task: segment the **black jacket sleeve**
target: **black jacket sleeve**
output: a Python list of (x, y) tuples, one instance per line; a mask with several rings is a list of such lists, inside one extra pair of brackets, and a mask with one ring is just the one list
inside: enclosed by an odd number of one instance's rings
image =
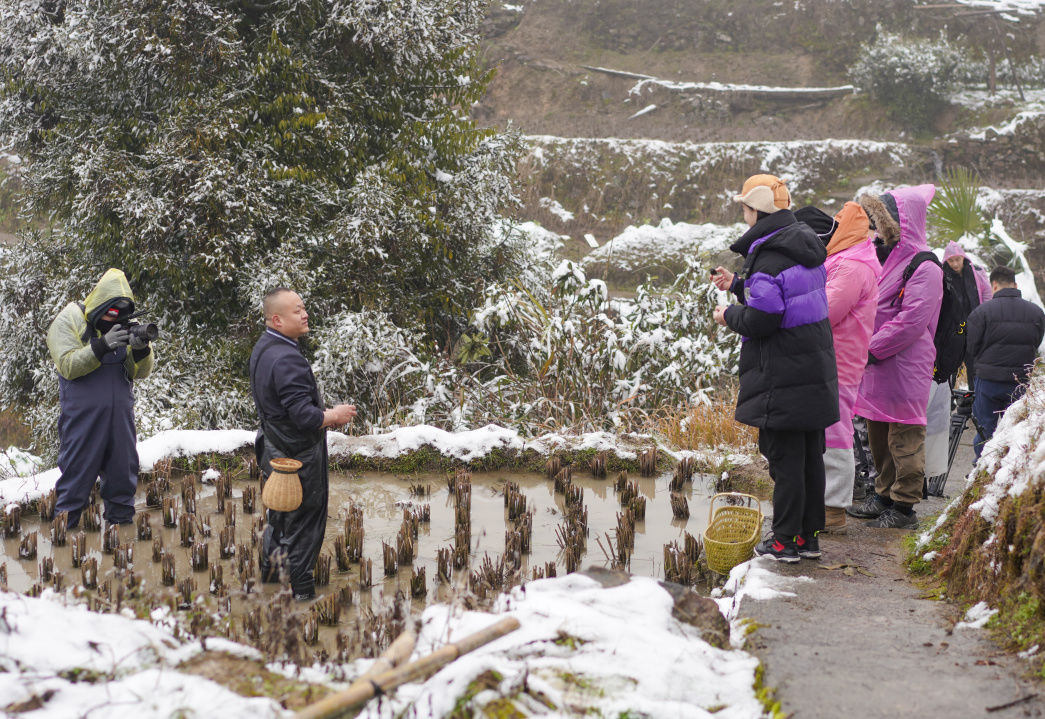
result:
[(985, 310), (981, 310), (982, 305), (969, 314), (966, 324), (967, 339), (966, 356), (974, 364), (977, 357), (982, 350), (983, 344), (984, 328), (984, 318)]
[(737, 305), (730, 305), (725, 312), (725, 319), (728, 327), (742, 336), (750, 338), (758, 338), (768, 336), (778, 330), (783, 318), (782, 314), (766, 312), (749, 306)]
[(313, 375), (304, 357), (295, 351), (281, 353), (280, 361), (273, 367), (272, 377), (278, 398), (290, 421), (305, 431), (318, 429), (323, 423), (324, 409), (318, 406), (315, 400), (315, 387)]

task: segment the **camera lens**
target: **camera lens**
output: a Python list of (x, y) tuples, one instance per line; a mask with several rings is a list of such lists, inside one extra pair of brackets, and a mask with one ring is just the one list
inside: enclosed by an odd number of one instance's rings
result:
[(158, 338), (159, 333), (158, 326), (154, 323), (136, 324), (132, 325), (128, 328), (131, 335), (137, 338), (152, 341)]

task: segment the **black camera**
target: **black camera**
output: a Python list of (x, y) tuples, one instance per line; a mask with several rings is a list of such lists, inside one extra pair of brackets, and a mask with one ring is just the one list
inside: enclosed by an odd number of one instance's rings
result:
[[(146, 342), (150, 342), (158, 338), (159, 334), (158, 325), (154, 323), (126, 322), (125, 326), (131, 337)], [(143, 314), (143, 310), (132, 314), (125, 319), (131, 320)]]
[(158, 338), (159, 332), (157, 324), (153, 323), (142, 324), (137, 322), (128, 324), (127, 328), (131, 337), (146, 341), (152, 341)]

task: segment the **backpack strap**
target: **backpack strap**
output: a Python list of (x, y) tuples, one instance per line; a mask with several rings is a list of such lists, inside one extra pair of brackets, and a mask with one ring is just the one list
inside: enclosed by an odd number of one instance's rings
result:
[(893, 307), (899, 300), (901, 303), (905, 291), (906, 285), (917, 269), (922, 264), (930, 261), (940, 267), (940, 264), (936, 257), (935, 253), (928, 251), (919, 251), (911, 260), (902, 273), (901, 290), (891, 303)]

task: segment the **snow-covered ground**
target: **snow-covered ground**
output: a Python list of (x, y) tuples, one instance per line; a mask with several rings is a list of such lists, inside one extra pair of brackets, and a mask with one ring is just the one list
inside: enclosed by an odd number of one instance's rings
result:
[[(640, 577), (618, 587), (604, 588), (591, 577), (576, 575), (530, 583), (500, 598), (494, 614), (515, 616), (522, 628), (455, 662), (424, 683), (401, 687), (393, 698), (381, 706), (371, 705), (363, 715), (372, 719), (402, 716), (446, 716), (472, 681), (489, 670), (501, 677), (497, 688), (476, 694), (470, 707), (477, 710), (499, 697), (511, 697), (522, 709), (540, 716), (621, 716), (630, 711), (642, 717), (761, 717), (763, 709), (752, 688), (758, 660), (740, 649), (716, 649), (701, 639), (699, 630), (672, 617), (673, 599), (655, 580)], [(484, 613), (466, 612), (443, 604), (426, 609), (417, 652), (424, 655), (445, 642), (489, 626), (496, 618)], [(540, 693), (558, 709), (542, 706), (534, 697)]]
[(1032, 15), (1045, 10), (1045, 0), (957, 0), (958, 3), (972, 7), (987, 9), (1000, 12), (1002, 18), (1014, 22), (1018, 22), (1020, 16)]
[(1022, 111), (1006, 122), (997, 126), (992, 126), (968, 133), (969, 138), (976, 140), (985, 140), (1004, 135), (1012, 135), (1021, 129), (1022, 126), (1045, 115), (1045, 108)]
[[(500, 677), (498, 690), (487, 690), (469, 699), (475, 705), (517, 695), (524, 684), (531, 689), (518, 699), (534, 716), (579, 717), (597, 710), (610, 717), (632, 710), (646, 716), (751, 718), (762, 717), (763, 709), (753, 689), (757, 659), (743, 651), (738, 613), (741, 598), (765, 599), (786, 594), (787, 579), (777, 577), (754, 561), (736, 568), (716, 602), (733, 627), (733, 648), (717, 649), (701, 639), (699, 630), (672, 618), (672, 597), (652, 578), (638, 578), (618, 587), (604, 588), (589, 577), (574, 575), (531, 583), (501, 598), (492, 614), (463, 611), (459, 606), (433, 605), (426, 610), (415, 659), (446, 642), (486, 626), (505, 614), (519, 618), (523, 628), (453, 664), (425, 682), (402, 687), (391, 700), (373, 704), (363, 716), (445, 717), (475, 678), (492, 668)], [(98, 711), (115, 717), (221, 716), (286, 716), (273, 700), (241, 697), (204, 678), (179, 672), (176, 666), (205, 649), (198, 643), (176, 639), (166, 610), (155, 611), (152, 623), (119, 614), (88, 614), (69, 589), (64, 597), (47, 590), (40, 599), (0, 592), (0, 670), (0, 708), (38, 698), (39, 707), (24, 713), (29, 717), (61, 717)], [(460, 459), (475, 458), (499, 448), (539, 450), (596, 448), (635, 457), (613, 434), (595, 433), (573, 437), (551, 435), (527, 441), (511, 430), (492, 426), (469, 432), (449, 433), (430, 427), (404, 428), (363, 440), (331, 433), (332, 450), (390, 457), (427, 445)], [(139, 443), (143, 470), (165, 457), (232, 451), (250, 445), (254, 432), (242, 431), (164, 432)], [(24, 501), (50, 488), (40, 480), (56, 476), (55, 470), (0, 482), (5, 501)], [(323, 682), (357, 675), (368, 663), (362, 660), (350, 666), (307, 666), (299, 678)], [(222, 640), (207, 639), (206, 648), (261, 660), (254, 650)], [(534, 702), (538, 692), (559, 708), (553, 711)]]
[(0, 480), (11, 477), (26, 476), (39, 470), (42, 464), (42, 459), (22, 449), (12, 446), (5, 450), (0, 450)]
[[(256, 432), (249, 430), (166, 430), (139, 442), (137, 446), (141, 471), (152, 471), (155, 463), (165, 458), (188, 457), (206, 453), (230, 453), (253, 444)], [(23, 461), (20, 465), (21, 471), (12, 476), (5, 476), (0, 472), (0, 504), (31, 502), (48, 493), (55, 485), (61, 473), (58, 467), (40, 471), (37, 463)], [(9, 458), (13, 450), (9, 449), (6, 454)]]
[[(673, 600), (655, 579), (635, 577), (627, 584), (606, 589), (589, 576), (575, 575), (530, 583), (501, 597), (494, 612), (519, 618), (521, 629), (461, 659), (422, 684), (403, 686), (385, 706), (372, 705), (362, 716), (379, 719), (401, 716), (445, 716), (473, 680), (490, 670), (502, 677), (497, 689), (481, 693), (472, 700), (474, 710), (501, 696), (515, 696), (520, 707), (542, 716), (624, 716), (629, 711), (648, 717), (761, 717), (764, 712), (752, 689), (757, 659), (741, 649), (745, 634), (738, 613), (742, 599), (763, 600), (794, 595), (787, 588), (792, 582), (812, 580), (779, 576), (767, 569), (766, 560), (756, 559), (736, 567), (716, 601), (732, 627), (732, 649), (717, 649), (701, 639), (699, 630), (672, 618)], [(447, 641), (489, 626), (494, 621), (489, 614), (462, 611), (446, 605), (435, 605), (426, 610), (417, 651), (423, 654)], [(541, 693), (560, 709), (555, 712), (536, 704), (531, 695)], [(529, 686), (530, 695), (519, 692), (524, 685)]]
[[(620, 716), (629, 711), (652, 717), (757, 719), (764, 713), (753, 687), (758, 660), (741, 648), (745, 634), (736, 614), (742, 597), (760, 600), (789, 595), (786, 584), (798, 580), (775, 575), (755, 560), (736, 567), (717, 601), (732, 626), (733, 647), (719, 650), (702, 639), (700, 630), (672, 617), (673, 599), (655, 579), (636, 577), (622, 585), (606, 588), (590, 577), (576, 574), (530, 583), (501, 596), (491, 613), (465, 611), (458, 605), (436, 604), (425, 610), (414, 659), (490, 625), (502, 616), (513, 616), (521, 622), (518, 630), (459, 659), (424, 682), (404, 685), (391, 697), (368, 706), (362, 717), (444, 717), (454, 710), (475, 678), (493, 671), (500, 679), (468, 700), (474, 709), (507, 697), (530, 715), (555, 717)], [(100, 715), (133, 719), (179, 716), (278, 717), (287, 715), (273, 699), (242, 697), (205, 678), (177, 671), (178, 664), (205, 651), (218, 651), (260, 661), (257, 651), (222, 639), (185, 642), (174, 637), (166, 611), (157, 610), (153, 623), (118, 614), (97, 614), (48, 590), (40, 599), (0, 592), (0, 708), (38, 699), (38, 705), (20, 715), (34, 718)], [(357, 676), (370, 662), (361, 659), (349, 666), (307, 667), (299, 678), (312, 681)], [(537, 696), (550, 701), (555, 710), (537, 700)]]
[(711, 82), (684, 82), (664, 80), (652, 77), (647, 77), (640, 80), (628, 93), (634, 95), (640, 95), (644, 89), (653, 86), (680, 92), (692, 91), (753, 93), (768, 94), (796, 94), (807, 95), (813, 98), (819, 95), (827, 95), (832, 96), (842, 93), (852, 93), (856, 88), (852, 85), (847, 85), (828, 87), (787, 87)]
[[(279, 705), (270, 699), (242, 697), (207, 679), (177, 671), (178, 664), (203, 651), (199, 642), (181, 642), (162, 626), (120, 615), (89, 612), (82, 604), (69, 603), (48, 589), (40, 599), (0, 591), (0, 708), (29, 702), (37, 696), (40, 708), (23, 710), (18, 716), (36, 719), (103, 716), (109, 719), (123, 718), (220, 716), (226, 719), (259, 719), (286, 715)], [(206, 648), (251, 657), (259, 657), (253, 649), (218, 639), (208, 639)]]
[(556, 256), (559, 251), (563, 248), (565, 239), (569, 239), (569, 236), (564, 236), (546, 229), (534, 222), (527, 222), (512, 224), (506, 222), (498, 225), (497, 230), (500, 236), (504, 236), (510, 232), (514, 232), (525, 236), (536, 257), (540, 259), (549, 259)]
[[(597, 156), (608, 153), (620, 156), (631, 166), (648, 168), (655, 173), (657, 168), (675, 167), (681, 158), (691, 159), (686, 168), (689, 177), (702, 177), (711, 168), (724, 161), (735, 163), (749, 159), (757, 162), (761, 169), (786, 179), (792, 194), (799, 193), (809, 186), (819, 161), (826, 155), (836, 158), (857, 158), (903, 166), (914, 156), (911, 146), (905, 143), (855, 139), (800, 140), (780, 142), (711, 142), (707, 143), (677, 142), (650, 139), (598, 138), (572, 138), (544, 135), (530, 135), (522, 138), (529, 147), (531, 160), (541, 166), (547, 163), (549, 153), (564, 155), (572, 156), (570, 160), (581, 166), (594, 163)], [(737, 188), (722, 188), (723, 197), (730, 202)], [(708, 188), (711, 193), (719, 188)]]
[(984, 486), (982, 496), (970, 506), (971, 510), (978, 511), (986, 522), (992, 523), (996, 520), (1001, 502), (1006, 497), (1018, 496), (1034, 485), (1045, 470), (1045, 442), (1040, 441), (1045, 429), (1045, 376), (1032, 376), (1025, 396), (1009, 407), (999, 422), (995, 434), (985, 445), (975, 471), (988, 473), (992, 480)]
[(992, 94), (987, 89), (972, 89), (966, 88), (953, 93), (950, 97), (952, 102), (971, 108), (980, 108), (998, 106), (1015, 106), (1025, 109), (1038, 109), (1045, 108), (1045, 88), (1024, 88), (1022, 100), (1018, 91), (1004, 86)]

